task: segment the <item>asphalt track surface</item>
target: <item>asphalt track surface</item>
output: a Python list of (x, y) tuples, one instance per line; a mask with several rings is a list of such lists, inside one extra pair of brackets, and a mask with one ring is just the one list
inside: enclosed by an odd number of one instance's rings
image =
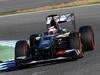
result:
[(43, 6), (53, 5), (61, 3), (74, 1), (76, 0), (0, 0), (0, 12), (14, 11), (19, 10), (26, 9), (35, 8)]
[(0, 34), (1, 40), (6, 39), (10, 40), (13, 39), (28, 39), (25, 37), (28, 37), (30, 33), (31, 34), (36, 31), (38, 32), (42, 32), (42, 31), (46, 30), (45, 23), (45, 17), (49, 14), (55, 13), (59, 13), (61, 14), (69, 12), (73, 12), (75, 13), (76, 21), (77, 28), (79, 28), (79, 26), (90, 25), (92, 26), (95, 34), (95, 50), (90, 52), (87, 52), (85, 55), (85, 57), (76, 61), (72, 61), (68, 62), (68, 61), (61, 63), (53, 64), (49, 65), (41, 66), (36, 67), (32, 66), (29, 68), (24, 69), (20, 70), (17, 70), (9, 72), (0, 73), (0, 75), (100, 75), (100, 49), (99, 51), (100, 47), (100, 29), (100, 5), (96, 5), (94, 6), (77, 7), (66, 9), (56, 10), (52, 11), (40, 12), (28, 14), (23, 15), (19, 15), (6, 17), (0, 17)]

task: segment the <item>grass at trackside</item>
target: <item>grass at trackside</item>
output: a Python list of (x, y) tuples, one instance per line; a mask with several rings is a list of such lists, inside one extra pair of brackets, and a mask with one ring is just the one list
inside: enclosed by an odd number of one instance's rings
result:
[(2, 12), (1, 11), (0, 16), (5, 15), (16, 14), (18, 14), (16, 11), (14, 12)]
[(100, 2), (95, 2), (93, 3), (88, 3), (91, 4), (100, 4)]
[(9, 15), (16, 14), (25, 13), (38, 11), (49, 10), (61, 8), (65, 8), (77, 6), (86, 5), (96, 4), (100, 4), (100, 0), (79, 0), (71, 2), (67, 3), (64, 3), (56, 5), (51, 6), (47, 6), (36, 8), (24, 10), (20, 10), (8, 12), (2, 12), (1, 11), (0, 16)]
[(14, 47), (6, 46), (0, 46), (0, 61), (6, 61), (10, 59), (14, 58)]

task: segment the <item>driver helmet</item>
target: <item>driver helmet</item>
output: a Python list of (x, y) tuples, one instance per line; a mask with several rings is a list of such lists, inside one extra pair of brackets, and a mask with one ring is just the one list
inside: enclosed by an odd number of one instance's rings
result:
[(52, 19), (50, 23), (50, 25), (55, 27), (57, 30), (58, 26), (56, 22), (55, 21), (55, 20)]
[(52, 27), (48, 28), (48, 34), (53, 34), (57, 32), (57, 30), (54, 26), (50, 26)]

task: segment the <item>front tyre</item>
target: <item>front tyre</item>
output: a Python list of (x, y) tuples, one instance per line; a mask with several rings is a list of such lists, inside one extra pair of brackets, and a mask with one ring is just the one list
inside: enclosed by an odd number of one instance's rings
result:
[(16, 65), (19, 65), (27, 56), (28, 51), (29, 47), (30, 46), (26, 43), (28, 42), (24, 40), (20, 40), (22, 41), (18, 41), (16, 44), (15, 49), (15, 57)]
[(94, 41), (94, 34), (91, 26), (82, 26), (81, 28), (80, 26), (79, 32), (81, 35), (81, 40), (83, 45), (83, 49), (86, 51), (88, 51), (93, 50), (95, 46)]

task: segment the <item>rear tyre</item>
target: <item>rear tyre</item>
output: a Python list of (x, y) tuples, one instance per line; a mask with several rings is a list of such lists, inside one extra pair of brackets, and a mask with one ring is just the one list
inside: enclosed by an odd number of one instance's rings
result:
[(81, 40), (83, 45), (83, 49), (86, 51), (90, 51), (94, 49), (95, 46), (94, 41), (94, 34), (92, 29), (91, 26), (82, 26), (81, 28), (80, 26), (79, 32), (81, 35)]
[(26, 53), (28, 53), (29, 45), (28, 46), (27, 41), (23, 40), (20, 40), (22, 41), (18, 41), (16, 44), (15, 49), (15, 55), (16, 65), (18, 65), (26, 58), (28, 54)]
[(71, 57), (74, 59), (76, 59), (84, 57), (84, 52), (82, 48), (82, 43), (80, 38), (79, 33), (73, 33), (71, 35), (70, 33), (69, 41), (70, 43), (69, 47), (70, 45), (70, 49), (77, 49), (78, 52), (79, 50), (79, 55), (76, 54)]

